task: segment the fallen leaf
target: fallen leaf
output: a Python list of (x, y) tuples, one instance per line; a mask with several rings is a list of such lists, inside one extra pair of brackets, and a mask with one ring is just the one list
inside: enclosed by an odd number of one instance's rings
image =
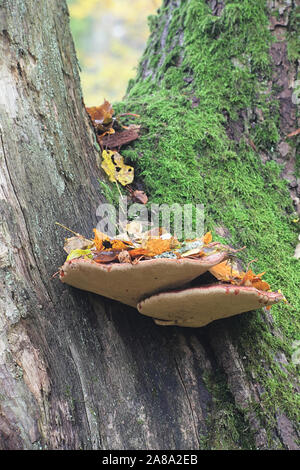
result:
[(230, 282), (234, 284), (243, 286), (254, 287), (259, 290), (265, 291), (269, 291), (270, 287), (268, 283), (260, 278), (266, 273), (261, 273), (256, 275), (252, 270), (248, 270), (246, 273), (233, 268), (227, 260), (209, 269), (210, 273), (214, 275), (218, 280), (226, 282)]
[(112, 117), (114, 113), (114, 111), (111, 104), (105, 99), (102, 105), (98, 106), (90, 107), (86, 107), (86, 109), (93, 122), (96, 127), (100, 124), (109, 125), (112, 121)]
[(252, 270), (248, 270), (244, 275), (239, 285), (251, 286), (256, 288), (259, 290), (267, 291), (270, 290), (270, 286), (267, 282), (262, 280), (261, 277), (265, 274), (264, 272), (256, 275)]
[(107, 245), (106, 248), (105, 248), (104, 244), (105, 242), (110, 243), (110, 239), (109, 237), (98, 230), (97, 229), (93, 229), (94, 235), (94, 240), (93, 240), (96, 247), (97, 251), (101, 251), (105, 249), (109, 247)]
[(92, 241), (87, 239), (82, 236), (73, 236), (75, 237), (66, 238), (65, 240), (64, 249), (68, 254), (72, 251), (76, 249), (83, 250), (89, 248), (93, 243)]
[(128, 249), (133, 244), (129, 241), (125, 240), (121, 240), (117, 238), (113, 239), (111, 239), (106, 235), (96, 229), (93, 229), (94, 235), (94, 239), (93, 241), (98, 252), (101, 252), (106, 250), (115, 251), (121, 251), (125, 249)]
[(115, 132), (116, 131), (112, 128), (107, 129), (109, 130), (105, 130), (105, 128), (103, 128), (101, 129), (102, 133), (101, 134), (97, 134), (96, 138), (101, 148), (103, 148), (103, 145), (102, 138), (107, 135), (113, 135)]
[(202, 250), (203, 246), (203, 241), (201, 240), (192, 240), (194, 241), (184, 242), (182, 245), (177, 251), (181, 254), (182, 257), (189, 256), (190, 254), (194, 254), (198, 253)]
[(143, 233), (144, 238), (154, 238), (161, 237), (168, 234), (165, 228), (161, 227), (155, 227)]
[(250, 138), (248, 141), (250, 146), (251, 146), (253, 150), (257, 152), (257, 148), (254, 143)]
[(222, 281), (229, 282), (234, 279), (241, 279), (241, 274), (244, 274), (232, 268), (234, 267), (230, 264), (227, 260), (209, 269), (210, 273), (214, 275), (218, 280)]
[(129, 252), (125, 250), (122, 250), (118, 255), (118, 259), (120, 263), (131, 263), (132, 261)]
[(148, 252), (148, 253), (152, 253), (148, 256), (153, 256), (161, 254), (164, 252), (169, 251), (176, 246), (176, 243), (174, 247), (174, 238), (164, 239), (155, 238), (153, 239), (149, 239), (146, 244), (146, 248)]
[(138, 190), (136, 190), (131, 193), (131, 197), (133, 201), (133, 202), (137, 203), (146, 204), (148, 201), (148, 197), (144, 191)]
[(142, 256), (148, 256), (148, 253), (146, 249), (144, 248), (136, 248), (129, 251), (129, 253), (132, 260), (138, 256), (144, 257)]
[(83, 250), (81, 249), (73, 249), (69, 254), (66, 260), (67, 261), (78, 258), (83, 257), (86, 259), (88, 258), (92, 258), (93, 256), (90, 249)]
[(111, 149), (118, 148), (122, 147), (121, 146), (133, 141), (139, 138), (139, 131), (138, 131), (140, 126), (135, 126), (133, 129), (130, 125), (127, 129), (119, 132), (115, 131), (113, 135), (104, 135), (98, 136), (98, 141), (100, 140), (102, 145), (107, 147)]
[(104, 150), (102, 153), (103, 161), (101, 166), (108, 176), (111, 182), (120, 182), (124, 186), (133, 182), (134, 176), (134, 168), (130, 166), (124, 164), (123, 158), (118, 152), (109, 150)]
[(109, 242), (111, 242), (111, 249), (114, 251), (122, 251), (127, 249), (133, 244), (130, 242), (124, 241), (117, 239), (113, 239)]
[(194, 255), (198, 255), (198, 257), (200, 257), (204, 255), (204, 253), (201, 249), (197, 248), (191, 250), (189, 250), (185, 252), (182, 255), (181, 253), (181, 257), (189, 257), (193, 255), (193, 257), (195, 257)]
[(135, 237), (136, 238), (140, 237), (141, 234), (143, 230), (143, 226), (142, 226), (141, 222), (137, 221), (133, 221), (129, 223), (128, 223), (125, 228), (127, 233), (130, 235)]
[(203, 240), (203, 244), (207, 245), (208, 244), (212, 242), (212, 236), (211, 232), (208, 232), (204, 235)]
[(119, 254), (118, 252), (112, 251), (103, 251), (94, 255), (93, 260), (94, 261), (98, 263), (109, 263), (117, 259)]
[(286, 136), (286, 138), (290, 138), (296, 136), (300, 134), (300, 128), (298, 128), (298, 129), (290, 133)]
[(163, 253), (169, 251), (174, 248), (178, 244), (177, 239), (171, 238), (164, 240), (160, 238), (152, 238), (144, 240), (142, 245), (140, 248), (136, 248), (129, 251), (131, 258), (142, 255), (150, 258)]

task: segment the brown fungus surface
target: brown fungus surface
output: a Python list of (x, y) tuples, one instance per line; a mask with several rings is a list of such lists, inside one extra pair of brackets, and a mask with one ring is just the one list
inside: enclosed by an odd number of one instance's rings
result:
[(206, 286), (189, 288), (184, 290), (162, 292), (145, 299), (137, 304), (137, 308), (140, 313), (154, 318), (156, 323), (162, 325), (175, 325), (189, 327), (202, 327), (215, 320), (228, 317), (245, 312), (260, 308), (264, 306), (270, 306), (284, 299), (281, 293), (261, 291), (253, 287), (249, 287), (226, 284), (213, 284)]
[(176, 259), (160, 258), (140, 261), (136, 264), (124, 263), (112, 263), (101, 265), (90, 259), (75, 259), (66, 261), (60, 269), (60, 280), (65, 283), (77, 288), (104, 296), (131, 306), (136, 308), (139, 301), (156, 293), (167, 289), (171, 289), (183, 286), (208, 271), (211, 267), (216, 265), (227, 259), (228, 255), (226, 252), (220, 252), (194, 260), (186, 258)]

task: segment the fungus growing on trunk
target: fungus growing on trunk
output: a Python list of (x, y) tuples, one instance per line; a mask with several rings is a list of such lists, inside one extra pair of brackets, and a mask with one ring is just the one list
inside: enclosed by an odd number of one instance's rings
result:
[(228, 317), (245, 312), (274, 304), (284, 299), (281, 293), (261, 291), (253, 287), (249, 287), (226, 284), (212, 284), (207, 286), (195, 287), (181, 290), (162, 292), (147, 298), (138, 303), (137, 308), (140, 313), (152, 317), (157, 324), (162, 325), (174, 325), (190, 327), (199, 327), (204, 326), (215, 320)]
[(160, 258), (144, 260), (136, 264), (124, 263), (119, 263), (99, 264), (92, 260), (79, 258), (66, 261), (60, 270), (60, 280), (66, 284), (116, 300), (136, 308), (138, 302), (142, 299), (163, 290), (175, 288), (183, 286), (206, 272), (212, 267), (224, 261), (228, 256), (226, 252), (219, 252), (196, 260), (187, 258), (178, 259), (166, 258)]
[(140, 233), (131, 241), (112, 239), (95, 230), (95, 240), (89, 240), (79, 236), (66, 240), (65, 249), (69, 254), (64, 264), (59, 270), (60, 280), (65, 283), (77, 288), (104, 296), (136, 308), (141, 314), (152, 317), (158, 325), (174, 325), (192, 327), (201, 327), (217, 319), (224, 318), (259, 308), (263, 306), (268, 307), (286, 298), (279, 292), (271, 292), (269, 284), (261, 278), (265, 273), (256, 274), (249, 268), (245, 273), (232, 263), (231, 256), (239, 251), (212, 241), (210, 231), (201, 239), (180, 243), (175, 237), (164, 238), (163, 232), (156, 238), (149, 237), (147, 232), (144, 240)]

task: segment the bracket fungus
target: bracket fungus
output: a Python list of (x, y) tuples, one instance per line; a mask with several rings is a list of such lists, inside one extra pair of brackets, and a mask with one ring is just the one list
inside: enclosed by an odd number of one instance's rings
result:
[(154, 295), (138, 303), (137, 308), (140, 313), (152, 317), (157, 324), (162, 325), (174, 325), (190, 327), (202, 327), (215, 320), (228, 317), (259, 308), (263, 306), (269, 306), (283, 299), (282, 294), (278, 293), (260, 291), (254, 287), (238, 286), (222, 284), (213, 284), (208, 286), (188, 288), (184, 290), (163, 292)]
[[(201, 239), (180, 243), (174, 237), (166, 238), (166, 233), (155, 239), (138, 235), (138, 238), (130, 242), (110, 239), (99, 232), (95, 231), (95, 240), (81, 238), (81, 242), (74, 243), (74, 237), (67, 239), (65, 249), (69, 254), (59, 273), (60, 281), (77, 288), (104, 296), (136, 308), (141, 314), (152, 317), (158, 325), (174, 325), (190, 327), (201, 327), (215, 320), (235, 315), (262, 307), (268, 307), (280, 301), (286, 301), (281, 292), (271, 292), (269, 285), (261, 279), (263, 273), (255, 275), (251, 269), (244, 273), (233, 268), (229, 260), (236, 251), (217, 242), (212, 243), (210, 232)], [(72, 247), (77, 247), (70, 252), (70, 240)]]
[(65, 262), (60, 271), (60, 277), (61, 281), (75, 287), (101, 295), (121, 302), (128, 305), (135, 307), (141, 299), (163, 290), (181, 286), (191, 281), (207, 271), (210, 268), (222, 262), (227, 257), (226, 253), (217, 253), (198, 260), (190, 259), (177, 259), (159, 258), (148, 260), (143, 260), (136, 264), (126, 263), (117, 263), (99, 264), (92, 260), (82, 258), (70, 260)]

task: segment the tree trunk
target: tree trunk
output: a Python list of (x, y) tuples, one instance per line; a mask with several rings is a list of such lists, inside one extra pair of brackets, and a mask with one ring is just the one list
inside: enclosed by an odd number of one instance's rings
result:
[[(88, 237), (96, 225), (96, 210), (103, 197), (100, 190), (95, 139), (82, 100), (75, 52), (69, 29), (67, 8), (64, 0), (44, 0), (37, 9), (34, 0), (0, 1), (0, 108), (1, 222), (0, 245), (1, 286), (0, 297), (0, 449), (296, 449), (298, 437), (295, 368), (290, 359), (291, 343), (297, 329), (296, 260), (292, 258), (297, 237), (288, 189), (297, 205), (297, 182), (295, 175), (295, 144), (285, 139), (286, 134), (296, 129), (296, 106), (293, 91), (297, 70), (294, 48), (297, 36), (295, 30), (297, 8), (294, 2), (268, 2), (247, 0), (240, 2), (165, 0), (159, 15), (151, 19), (152, 33), (137, 76), (120, 108), (141, 113), (142, 137), (123, 154), (135, 161), (137, 178), (154, 202), (205, 202), (208, 226), (221, 238), (240, 246), (246, 244), (250, 258), (262, 258), (263, 269), (270, 267), (270, 276), (276, 288), (282, 287), (294, 309), (286, 305), (272, 309), (272, 313), (253, 312), (196, 329), (158, 326), (135, 310), (112, 301), (65, 286), (52, 276), (64, 260), (63, 243), (64, 232), (54, 224), (58, 221)], [(279, 176), (278, 163), (284, 163), (283, 175), (289, 177), (289, 184)], [(254, 185), (241, 186), (247, 178), (254, 177)]]

